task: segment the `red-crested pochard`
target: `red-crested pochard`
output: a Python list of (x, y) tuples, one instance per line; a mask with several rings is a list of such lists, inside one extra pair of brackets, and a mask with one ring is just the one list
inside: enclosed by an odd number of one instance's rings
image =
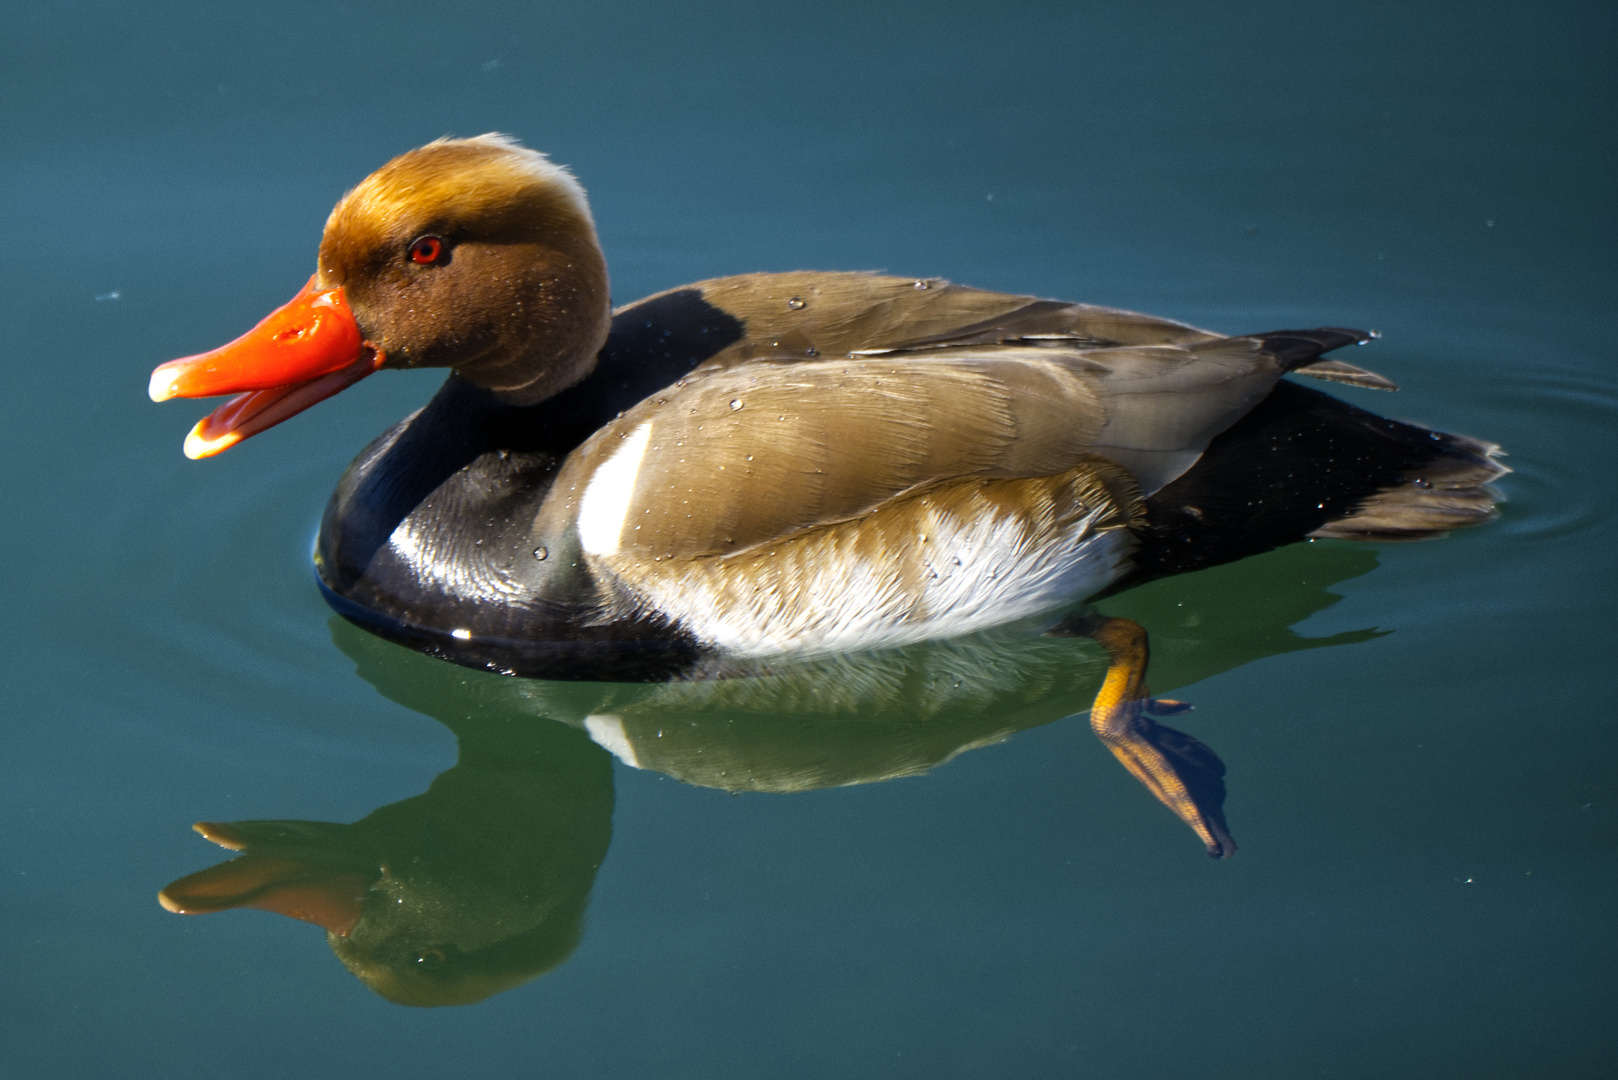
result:
[(190, 457), (213, 455), (383, 368), (447, 367), (452, 373), (432, 402), (376, 439), (350, 466), (327, 507), (315, 556), (319, 581), (336, 610), (379, 634), (463, 664), (550, 678), (633, 680), (722, 673), (729, 662), (763, 656), (881, 648), (1024, 621), (1048, 632), (1094, 636), (1112, 659), (1091, 723), (1116, 756), (1219, 857), (1235, 850), (1222, 820), (1222, 766), (1208, 748), (1146, 716), (1146, 633), (1135, 623), (1088, 614), (1083, 600), (1143, 579), (1226, 561), (1309, 537), (1416, 539), (1491, 516), (1496, 446), (1388, 420), (1280, 379), (1288, 372), (1390, 390), (1387, 379), (1321, 354), (1369, 335), (1333, 328), (1228, 337), (1133, 312), (980, 291), (937, 280), (826, 272), (743, 275), (700, 282), (611, 310), (606, 269), (583, 190), (568, 172), (504, 136), (438, 141), (395, 158), (346, 195), (328, 218), (314, 276), (296, 297), (243, 337), (215, 351), (159, 365), (150, 381), (152, 399), (240, 394), (197, 424), (185, 443)]

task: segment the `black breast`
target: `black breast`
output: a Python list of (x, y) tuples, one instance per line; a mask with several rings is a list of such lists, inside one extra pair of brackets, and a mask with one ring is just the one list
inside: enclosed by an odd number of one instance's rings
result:
[(602, 424), (744, 336), (740, 322), (703, 301), (697, 291), (681, 289), (619, 312), (596, 369), (585, 381), (548, 401), (525, 407), (503, 405), (490, 393), (452, 374), (428, 406), (381, 435), (352, 462), (327, 506), (317, 547), (317, 573), (328, 600), (339, 613), (379, 635), (462, 664), (535, 677), (628, 680), (666, 679), (686, 668), (698, 654), (694, 642), (655, 615), (619, 612), (585, 567), (572, 529), (553, 537), (534, 534), (535, 516), (563, 459)]

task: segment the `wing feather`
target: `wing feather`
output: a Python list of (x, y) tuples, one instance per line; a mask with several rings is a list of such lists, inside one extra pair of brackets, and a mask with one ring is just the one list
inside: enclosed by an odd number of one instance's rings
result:
[[(1124, 467), (1148, 495), (1190, 468), (1211, 440), (1260, 401), (1289, 366), (1261, 336), (1225, 338), (1176, 322), (1125, 311), (973, 290), (938, 280), (804, 272), (720, 278), (693, 286), (708, 305), (746, 328), (744, 334), (699, 362), (685, 378), (618, 415), (569, 455), (540, 513), (539, 528), (552, 536), (576, 520), (585, 552), (656, 562), (736, 554), (811, 529), (850, 520), (928, 485), (961, 479), (1018, 479), (1059, 475), (1096, 454)], [(633, 319), (640, 305), (630, 305), (617, 317)]]
[[(610, 522), (621, 524), (610, 540), (591, 533), (596, 549), (630, 552), (655, 560), (735, 553), (803, 529), (850, 519), (919, 486), (956, 477), (1027, 477), (1059, 473), (1081, 461), (1104, 421), (1089, 372), (1046, 350), (1004, 350), (907, 358), (752, 363), (700, 370), (606, 425), (568, 458), (541, 516), (571, 515), (580, 501), (613, 506)], [(616, 456), (627, 447), (639, 456), (630, 469)], [(597, 495), (592, 484), (617, 484), (625, 489)]]

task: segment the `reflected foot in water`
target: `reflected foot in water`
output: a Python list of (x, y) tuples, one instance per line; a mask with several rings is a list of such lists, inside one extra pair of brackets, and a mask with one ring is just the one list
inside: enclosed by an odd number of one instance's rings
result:
[(1073, 616), (1047, 632), (1054, 636), (1093, 638), (1108, 652), (1109, 668), (1091, 709), (1091, 728), (1125, 767), (1159, 800), (1192, 828), (1213, 858), (1229, 858), (1237, 848), (1228, 831), (1223, 811), (1225, 766), (1214, 751), (1190, 735), (1157, 722), (1150, 714), (1176, 715), (1190, 710), (1185, 702), (1149, 698), (1143, 682), (1150, 655), (1145, 628), (1126, 619), (1088, 614)]

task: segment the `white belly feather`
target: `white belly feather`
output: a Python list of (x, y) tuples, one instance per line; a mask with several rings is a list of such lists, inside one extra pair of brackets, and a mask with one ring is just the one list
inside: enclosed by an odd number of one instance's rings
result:
[[(642, 606), (665, 614), (707, 644), (740, 656), (861, 650), (962, 635), (1059, 607), (1097, 592), (1125, 572), (1134, 541), (1111, 503), (1096, 504), (1096, 488), (1083, 476), (981, 484), (917, 495), (860, 519), (817, 528), (749, 552), (711, 558), (624, 561), (605, 551), (594, 554), (597, 565), (619, 579)], [(1018, 498), (1005, 499), (1007, 485), (1018, 488)]]

